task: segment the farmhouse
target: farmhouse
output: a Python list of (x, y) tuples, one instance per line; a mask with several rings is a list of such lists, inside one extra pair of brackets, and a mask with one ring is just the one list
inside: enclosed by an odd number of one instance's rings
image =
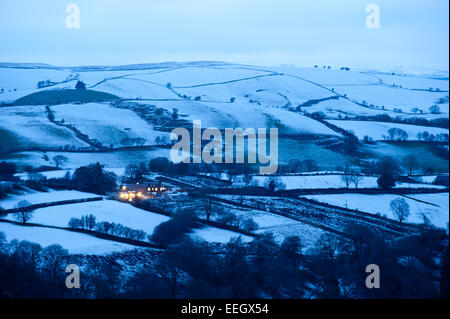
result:
[(121, 200), (132, 201), (136, 199), (146, 199), (153, 198), (159, 195), (168, 190), (167, 186), (160, 182), (147, 182), (143, 183), (127, 184), (122, 184), (118, 192), (119, 198)]

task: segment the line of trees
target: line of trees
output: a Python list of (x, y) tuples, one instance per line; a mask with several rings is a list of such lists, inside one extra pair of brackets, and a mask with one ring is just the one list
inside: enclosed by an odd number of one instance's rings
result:
[(392, 141), (404, 141), (408, 140), (408, 133), (405, 131), (399, 128), (393, 127), (388, 130), (388, 134), (386, 135), (382, 135), (385, 140)]
[(346, 116), (338, 118), (343, 119), (349, 119), (363, 121), (369, 121), (386, 122), (393, 123), (410, 124), (424, 126), (434, 127), (449, 128), (449, 122), (448, 118), (443, 118), (429, 119), (429, 120), (423, 117), (392, 117), (385, 113), (384, 114), (380, 114), (372, 116), (368, 116), (360, 115), (350, 117)]
[(424, 132), (419, 132), (417, 135), (418, 140), (420, 141), (433, 142), (448, 143), (449, 141), (449, 135), (446, 133), (441, 133), (434, 135), (435, 134), (431, 134), (427, 131), (422, 131)]
[(136, 230), (118, 223), (103, 222), (96, 222), (96, 217), (91, 214), (89, 215), (84, 215), (80, 218), (71, 218), (68, 224), (68, 226), (72, 228), (79, 229), (93, 230), (102, 233), (125, 238), (135, 240), (141, 241), (145, 239), (147, 235), (144, 231), (140, 230)]
[[(328, 233), (321, 236), (311, 248), (306, 249), (299, 237), (287, 237), (279, 245), (269, 233), (249, 243), (243, 243), (240, 238), (235, 238), (221, 247), (210, 245), (202, 241), (185, 238), (177, 244), (168, 246), (166, 250), (153, 250), (143, 249), (105, 258), (72, 256), (60, 246), (54, 245), (44, 248), (37, 244), (24, 241), (6, 242), (4, 234), (0, 233), (0, 298), (228, 298), (334, 298), (448, 298), (448, 236), (445, 231), (430, 229), (417, 236), (410, 236), (390, 242), (367, 227), (352, 225), (345, 230), (352, 240), (342, 240)], [(80, 289), (66, 289), (65, 284), (65, 266), (72, 263), (82, 264)], [(364, 268), (370, 264), (378, 265), (381, 272), (381, 289), (367, 289), (365, 282), (367, 275)], [(127, 267), (127, 258), (140, 255), (151, 256), (154, 258), (133, 259), (133, 268)], [(129, 276), (122, 275), (125, 270)]]

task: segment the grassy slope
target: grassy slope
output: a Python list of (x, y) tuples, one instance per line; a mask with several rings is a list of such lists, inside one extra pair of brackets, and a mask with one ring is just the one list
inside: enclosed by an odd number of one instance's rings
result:
[(101, 101), (110, 100), (121, 99), (114, 95), (108, 93), (92, 90), (86, 90), (66, 89), (63, 90), (46, 90), (30, 94), (16, 100), (12, 105), (41, 105), (48, 104), (52, 105), (66, 103), (72, 103), (79, 102), (84, 103)]
[(0, 152), (6, 150), (12, 149), (12, 148), (16, 147), (19, 142), (20, 138), (18, 137), (13, 133), (8, 130), (3, 130), (5, 129), (0, 128)]
[(432, 168), (437, 173), (446, 173), (449, 169), (449, 164), (448, 160), (438, 156), (433, 150), (431, 144), (409, 141), (411, 142), (378, 142), (376, 145), (368, 146), (368, 149), (372, 156), (376, 157), (387, 156), (391, 156), (400, 161), (407, 156), (411, 155), (415, 156), (419, 163), (421, 170), (425, 170), (427, 168)]

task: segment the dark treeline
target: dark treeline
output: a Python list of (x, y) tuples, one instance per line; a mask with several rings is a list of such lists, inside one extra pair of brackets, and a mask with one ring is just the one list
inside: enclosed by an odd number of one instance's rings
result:
[(346, 116), (342, 119), (348, 119), (362, 121), (374, 121), (395, 123), (408, 124), (433, 127), (449, 128), (449, 118), (442, 118), (428, 119), (421, 117), (402, 117), (398, 116), (396, 117), (392, 117), (387, 114), (378, 114), (380, 115), (368, 116), (364, 116), (360, 115), (355, 117), (348, 117)]
[[(6, 242), (0, 233), (0, 298), (303, 298), (448, 298), (448, 236), (444, 231), (430, 229), (417, 236), (389, 241), (361, 226), (351, 226), (347, 231), (353, 240), (342, 240), (330, 234), (322, 235), (313, 248), (306, 252), (298, 237), (288, 237), (278, 246), (271, 235), (262, 236), (249, 243), (244, 243), (238, 238), (221, 247), (213, 246), (186, 238), (157, 253), (158, 257), (143, 261), (143, 267), (133, 267), (132, 271), (115, 258), (70, 256), (67, 251), (56, 245), (45, 248), (29, 242)], [(65, 267), (71, 263), (79, 264), (81, 269), (81, 289), (66, 289), (65, 284)], [(366, 267), (370, 264), (378, 264), (380, 271), (380, 289), (369, 289), (365, 287)]]
[(31, 176), (32, 178), (27, 182), (27, 186), (34, 188), (38, 187), (45, 181), (45, 186), (57, 189), (76, 189), (82, 191), (103, 195), (116, 190), (117, 186), (116, 182), (117, 176), (114, 174), (105, 170), (101, 164), (97, 162), (97, 163), (77, 168), (71, 176), (68, 171), (65, 177), (56, 179), (54, 178), (46, 180), (44, 176)]

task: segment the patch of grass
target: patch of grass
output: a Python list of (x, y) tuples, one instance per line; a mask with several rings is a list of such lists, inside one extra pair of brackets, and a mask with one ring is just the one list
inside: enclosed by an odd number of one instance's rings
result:
[(12, 105), (52, 105), (70, 103), (84, 103), (105, 101), (114, 100), (119, 100), (120, 98), (114, 95), (107, 93), (99, 91), (83, 89), (78, 90), (74, 89), (66, 89), (62, 90), (47, 90), (41, 91), (27, 95), (19, 99), (12, 103)]
[(414, 141), (406, 141), (404, 142), (378, 142), (374, 145), (366, 146), (370, 154), (370, 159), (375, 159), (384, 156), (390, 156), (400, 161), (407, 156), (411, 155), (415, 156), (419, 163), (420, 168), (424, 171), (428, 168), (432, 168), (435, 173), (447, 173), (449, 170), (449, 164), (448, 160), (438, 156), (433, 148), (433, 145), (426, 143)]
[(8, 150), (16, 147), (20, 143), (19, 138), (16, 134), (7, 130), (0, 128), (0, 152)]
[(304, 141), (287, 138), (279, 138), (279, 163), (287, 164), (291, 159), (304, 160), (312, 159), (316, 161), (321, 170), (336, 170), (337, 167), (344, 167), (346, 163), (352, 160), (352, 159), (344, 154), (330, 150), (321, 145), (317, 145), (314, 141)]

